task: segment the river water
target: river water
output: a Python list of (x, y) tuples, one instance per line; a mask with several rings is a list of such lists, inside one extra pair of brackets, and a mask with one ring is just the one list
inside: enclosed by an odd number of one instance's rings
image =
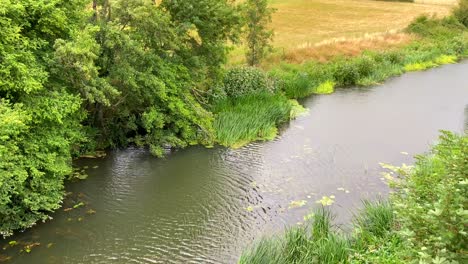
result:
[(212, 149), (194, 147), (173, 152), (164, 159), (157, 159), (144, 150), (130, 149), (110, 152), (105, 158), (81, 160), (76, 163), (87, 168), (89, 179), (67, 185), (68, 196), (63, 207), (68, 208), (81, 203), (85, 205), (72, 210), (60, 210), (54, 214), (52, 220), (0, 242), (2, 247), (13, 239), (19, 243), (41, 243), (29, 253), (20, 252), (22, 245), (7, 247), (0, 254), (11, 256), (11, 263), (235, 263), (243, 250), (260, 237), (280, 232), (286, 227), (298, 224), (318, 203), (322, 196), (335, 196), (334, 204), (329, 207), (337, 214), (337, 224), (346, 223), (364, 199), (387, 195), (388, 188), (381, 179), (379, 162), (397, 164), (414, 162), (411, 155), (427, 151), (437, 138), (439, 129), (461, 132), (468, 127), (468, 61), (423, 72), (410, 73), (374, 87), (341, 89), (330, 95), (310, 97), (302, 102), (310, 112), (282, 128), (280, 135), (275, 141), (255, 143), (236, 150), (219, 147)]

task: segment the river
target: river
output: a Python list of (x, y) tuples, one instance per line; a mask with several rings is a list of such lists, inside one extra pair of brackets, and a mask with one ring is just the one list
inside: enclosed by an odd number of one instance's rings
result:
[(395, 164), (413, 163), (412, 155), (427, 151), (437, 138), (439, 129), (461, 132), (468, 126), (468, 62), (460, 63), (426, 71), (406, 74), (375, 87), (338, 89), (334, 94), (311, 97), (301, 102), (310, 111), (282, 128), (278, 138), (270, 142), (258, 142), (239, 149), (193, 147), (173, 152), (163, 159), (154, 158), (146, 150), (130, 149), (109, 152), (105, 158), (80, 160), (76, 164), (87, 166), (88, 180), (67, 184), (68, 195), (64, 207), (73, 209), (60, 210), (53, 215), (53, 219), (0, 242), (2, 247), (12, 240), (22, 243), (41, 243), (29, 253), (21, 252), (21, 245), (9, 247), (0, 254), (12, 256), (10, 263), (235, 263), (244, 249), (263, 236), (281, 232), (286, 227), (299, 224), (323, 196), (334, 196), (334, 203), (330, 207), (337, 215), (336, 223), (346, 224), (363, 200), (387, 195), (389, 189), (381, 179), (379, 162)]

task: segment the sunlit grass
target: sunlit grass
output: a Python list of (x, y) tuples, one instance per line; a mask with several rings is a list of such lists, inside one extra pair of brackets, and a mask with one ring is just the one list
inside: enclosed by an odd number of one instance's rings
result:
[(457, 59), (457, 56), (451, 55), (441, 55), (429, 61), (411, 63), (404, 66), (404, 70), (408, 72), (415, 71), (421, 71), (429, 69), (440, 65), (451, 64), (456, 63)]
[(327, 81), (322, 83), (314, 89), (314, 93), (317, 94), (330, 94), (334, 92), (335, 82), (331, 81)]

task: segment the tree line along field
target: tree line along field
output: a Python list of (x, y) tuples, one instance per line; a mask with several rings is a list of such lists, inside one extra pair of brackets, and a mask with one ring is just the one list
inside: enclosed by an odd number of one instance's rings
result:
[[(435, 15), (439, 17), (448, 15), (455, 5), (450, 1), (443, 4), (428, 4), (364, 0), (273, 0), (270, 5), (277, 10), (273, 15), (271, 26), (274, 31), (273, 52), (264, 62), (264, 66), (272, 65), (284, 60), (295, 63), (301, 63), (309, 59), (327, 60), (337, 54), (352, 55), (366, 49), (375, 49), (380, 50), (410, 42), (412, 37), (398, 32), (408, 25), (413, 19), (422, 14)], [(235, 48), (231, 54), (231, 64), (237, 64), (244, 62), (243, 48)]]

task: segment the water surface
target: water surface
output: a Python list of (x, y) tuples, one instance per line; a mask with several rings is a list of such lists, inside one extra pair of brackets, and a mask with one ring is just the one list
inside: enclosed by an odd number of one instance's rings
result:
[[(377, 87), (342, 89), (331, 95), (310, 97), (302, 102), (310, 113), (293, 121), (282, 129), (280, 137), (271, 142), (257, 143), (235, 150), (218, 147), (211, 149), (194, 147), (174, 152), (164, 159), (157, 159), (144, 150), (132, 149), (111, 152), (106, 158), (77, 161), (79, 165), (88, 166), (89, 179), (67, 185), (68, 195), (64, 209), (82, 202), (87, 205), (66, 212), (62, 209), (53, 215), (54, 219), (0, 243), (3, 247), (11, 240), (42, 243), (29, 253), (19, 253), (21, 246), (11, 247), (1, 253), (12, 256), (12, 263), (235, 263), (243, 249), (262, 236), (280, 232), (287, 226), (297, 225), (322, 196), (335, 195), (336, 201), (331, 207), (338, 216), (337, 223), (346, 223), (362, 199), (385, 195), (389, 188), (381, 181), (379, 162), (396, 164), (411, 163), (413, 154), (425, 152), (437, 138), (439, 129), (462, 132), (468, 123), (468, 62), (422, 72), (406, 74)], [(306, 200), (304, 207), (289, 208), (291, 201)]]

